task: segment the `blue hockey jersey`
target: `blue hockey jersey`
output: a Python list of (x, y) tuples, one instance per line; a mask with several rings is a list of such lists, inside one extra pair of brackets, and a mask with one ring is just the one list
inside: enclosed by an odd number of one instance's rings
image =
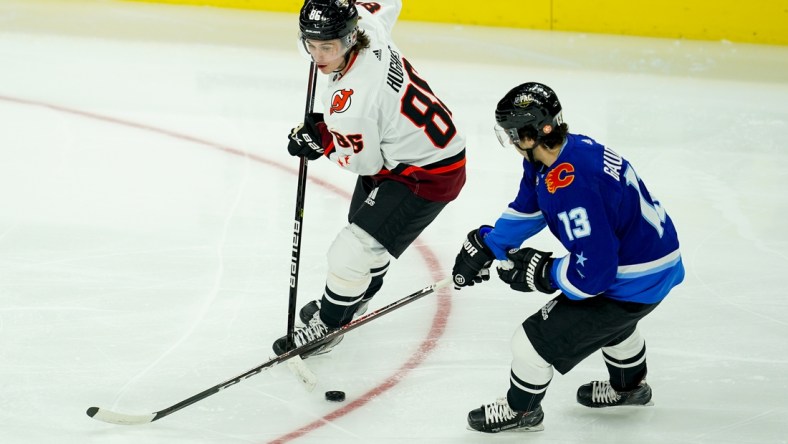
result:
[(655, 303), (663, 299), (673, 287), (683, 280), (684, 272), (676, 230), (670, 218), (655, 197), (651, 194), (630, 163), (612, 150), (583, 135), (569, 134), (559, 155), (553, 165), (538, 170), (525, 158), (523, 163), (524, 173), (517, 196), (485, 237), (485, 242), (499, 260), (506, 260), (506, 251), (522, 246), (523, 242), (547, 226), (569, 253), (554, 260), (551, 270), (553, 284), (571, 299), (584, 299), (598, 295), (624, 301), (644, 303)]

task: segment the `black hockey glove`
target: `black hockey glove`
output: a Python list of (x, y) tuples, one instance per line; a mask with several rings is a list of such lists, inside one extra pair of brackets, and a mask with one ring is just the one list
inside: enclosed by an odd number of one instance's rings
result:
[(288, 151), (292, 156), (305, 157), (310, 160), (315, 160), (323, 156), (325, 149), (323, 145), (323, 141), (324, 135), (328, 133), (325, 123), (323, 121), (323, 115), (319, 113), (311, 113), (306, 115), (305, 121), (295, 128), (292, 129), (289, 136)]
[(493, 228), (485, 225), (468, 233), (468, 235), (460, 251), (456, 257), (452, 273), (455, 290), (462, 287), (469, 286), (489, 280), (489, 269), (495, 256), (483, 240), (483, 236)]
[(522, 249), (512, 249), (507, 252), (508, 262), (501, 262), (497, 268), (498, 274), (501, 280), (510, 285), (511, 288), (518, 291), (528, 292), (537, 291), (550, 294), (557, 290), (551, 284), (550, 279), (551, 267), (553, 260), (551, 252), (544, 252), (529, 248)]

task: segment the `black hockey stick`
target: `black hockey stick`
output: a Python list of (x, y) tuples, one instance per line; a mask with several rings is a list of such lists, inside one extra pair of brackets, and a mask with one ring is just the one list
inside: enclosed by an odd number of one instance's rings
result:
[[(298, 280), (300, 264), (300, 248), (302, 241), (303, 218), (306, 186), (307, 180), (307, 172), (308, 160), (304, 157), (300, 157), (294, 225), (291, 262), (290, 267), (290, 283), (286, 341), (287, 349), (293, 344), (293, 335), (295, 327), (295, 314), (297, 303)], [(313, 111), (317, 74), (317, 65), (313, 60), (310, 65), (309, 80), (307, 91), (305, 107), (305, 123), (307, 115)]]
[(359, 327), (375, 319), (391, 312), (432, 293), (439, 289), (447, 286), (452, 282), (451, 278), (446, 278), (377, 310), (371, 312), (354, 320), (340, 328), (329, 331), (324, 337), (317, 341), (311, 341), (299, 347), (284, 353), (242, 374), (227, 380), (171, 406), (150, 414), (137, 415), (120, 413), (97, 407), (91, 407), (87, 409), (87, 415), (95, 419), (108, 423), (124, 425), (137, 425), (149, 423), (160, 419), (223, 390), (274, 366), (311, 350), (318, 345), (335, 338)]

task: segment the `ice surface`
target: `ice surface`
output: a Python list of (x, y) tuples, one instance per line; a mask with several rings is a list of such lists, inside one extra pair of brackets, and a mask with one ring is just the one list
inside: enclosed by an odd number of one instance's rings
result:
[[(290, 248), (298, 162), (285, 153), (286, 135), (302, 114), (309, 65), (296, 50), (295, 15), (102, 1), (5, 1), (0, 6), (0, 443), (262, 443), (266, 442), (479, 443), (493, 438), (465, 430), (466, 412), (503, 395), (508, 387), (509, 338), (521, 321), (547, 301), (545, 296), (513, 293), (496, 280), (464, 291), (443, 290), (352, 332), (331, 354), (306, 361), (321, 379), (315, 391), (308, 394), (282, 365), (149, 425), (124, 427), (100, 423), (84, 415), (90, 405), (141, 415), (163, 409), (268, 360), (271, 342), (286, 329)], [(781, 47), (403, 23), (394, 28), (398, 45), (451, 109), (468, 138), (468, 184), (462, 194), (391, 269), (385, 286), (371, 307), (387, 304), (445, 276), (468, 229), (494, 221), (515, 193), (519, 177), (519, 157), (498, 147), (492, 129), (492, 111), (499, 97), (516, 84), (536, 79), (558, 90), (571, 131), (590, 135), (630, 159), (677, 224), (687, 273), (686, 281), (643, 323), (655, 406), (601, 411), (582, 408), (573, 399), (578, 385), (607, 374), (598, 353), (566, 375), (556, 375), (545, 400), (545, 432), (496, 436), (496, 442), (585, 443), (785, 443), (788, 439), (788, 304), (785, 297), (788, 203), (785, 137), (788, 132), (788, 49)], [(321, 294), (325, 270), (325, 252), (341, 225), (354, 178), (327, 163), (311, 162), (298, 299), (304, 302)], [(532, 240), (535, 247), (560, 252), (560, 246), (546, 231)], [(325, 390), (345, 390), (348, 400), (340, 405), (323, 400)]]

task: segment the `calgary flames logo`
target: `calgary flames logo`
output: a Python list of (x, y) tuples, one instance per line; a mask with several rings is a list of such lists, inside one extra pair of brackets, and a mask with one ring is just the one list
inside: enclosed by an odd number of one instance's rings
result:
[(350, 107), (351, 103), (351, 97), (354, 91), (351, 89), (342, 89), (334, 92), (332, 96), (330, 114), (337, 113), (341, 113), (346, 111)]
[(574, 168), (572, 164), (568, 163), (562, 163), (550, 171), (545, 178), (545, 184), (548, 191), (553, 194), (560, 188), (568, 187), (574, 181)]

